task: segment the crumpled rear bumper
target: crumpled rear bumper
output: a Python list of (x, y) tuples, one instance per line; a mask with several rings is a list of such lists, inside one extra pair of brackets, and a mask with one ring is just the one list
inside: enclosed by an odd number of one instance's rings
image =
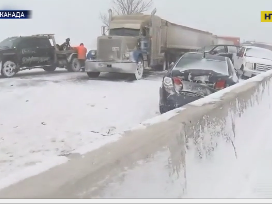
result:
[(177, 108), (181, 107), (187, 104), (202, 98), (203, 97), (196, 94), (188, 92), (182, 92), (179, 94), (171, 94), (167, 92), (166, 92), (164, 88), (160, 88), (160, 106), (164, 106), (168, 111)]

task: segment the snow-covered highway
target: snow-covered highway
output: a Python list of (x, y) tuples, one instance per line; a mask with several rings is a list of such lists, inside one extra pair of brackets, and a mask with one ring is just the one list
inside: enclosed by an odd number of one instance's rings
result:
[(107, 74), (96, 80), (90, 80), (85, 73), (69, 73), (65, 71), (57, 71), (51, 74), (36, 70), (19, 73), (15, 78), (7, 79), (0, 78), (0, 188), (2, 188), (12, 183), (38, 173), (60, 163), (67, 161), (69, 157), (77, 156), (77, 153), (83, 154), (106, 143), (113, 141), (119, 138), (121, 133), (151, 117), (158, 115), (159, 85), (160, 87), (162, 73), (149, 73), (144, 80), (131, 82), (127, 80), (127, 75), (113, 75)]

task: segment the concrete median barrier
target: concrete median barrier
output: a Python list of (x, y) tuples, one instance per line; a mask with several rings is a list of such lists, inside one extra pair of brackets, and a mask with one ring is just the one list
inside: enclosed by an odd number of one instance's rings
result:
[[(268, 119), (272, 117), (270, 89), (272, 84), (272, 71), (270, 71), (192, 103), (183, 108), (171, 111), (165, 114), (174, 115), (170, 119), (153, 124), (148, 125), (144, 128), (126, 132), (122, 138), (116, 142), (111, 143), (77, 158), (72, 159), (68, 162), (41, 174), (27, 179), (0, 191), (0, 198), (201, 198), (236, 197), (246, 182), (246, 175), (250, 175), (250, 165), (262, 147), (261, 145), (249, 146), (256, 143), (257, 139), (264, 139), (264, 130), (269, 124)], [(164, 116), (158, 116), (157, 120)]]

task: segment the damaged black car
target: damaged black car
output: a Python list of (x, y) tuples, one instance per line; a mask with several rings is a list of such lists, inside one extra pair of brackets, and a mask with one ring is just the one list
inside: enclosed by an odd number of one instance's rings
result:
[(239, 82), (239, 79), (236, 71), (231, 61), (228, 57), (218, 56), (211, 55), (204, 53), (189, 52), (184, 54), (172, 67), (166, 74), (163, 78), (162, 82), (162, 86), (160, 88), (160, 98), (159, 107), (162, 114), (166, 112), (182, 106), (194, 101)]

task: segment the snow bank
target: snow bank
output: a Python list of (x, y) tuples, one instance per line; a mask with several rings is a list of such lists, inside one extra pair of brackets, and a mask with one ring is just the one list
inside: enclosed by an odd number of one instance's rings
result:
[(82, 158), (72, 159), (68, 162), (39, 175), (23, 181), (15, 185), (0, 191), (0, 198), (117, 198), (232, 198), (249, 197), (251, 190), (250, 185), (256, 182), (260, 164), (264, 165), (266, 160), (258, 160), (267, 154), (271, 154), (270, 122), (272, 118), (271, 102), (272, 98), (270, 91), (272, 84), (272, 70), (246, 81), (239, 85), (232, 87), (190, 104), (184, 108), (170, 112), (167, 117), (163, 115), (147, 122), (144, 129), (140, 128), (128, 132), (119, 140), (88, 153)]
[[(34, 69), (25, 75), (23, 74), (11, 79), (0, 79), (0, 87), (0, 189), (4, 188), (19, 181), (41, 173), (42, 169), (45, 171), (68, 160), (72, 157), (76, 157), (98, 148), (106, 144), (117, 140), (122, 136), (123, 132), (138, 124), (142, 121), (154, 116), (158, 115), (158, 90), (161, 83), (161, 79), (149, 80), (143, 80), (132, 83), (117, 81), (103, 80), (103, 75), (101, 80), (87, 80), (85, 73), (62, 73), (60, 68), (57, 72), (49, 75), (44, 75), (42, 71), (36, 75)], [(150, 94), (144, 94), (143, 89), (147, 90)], [(120, 111), (126, 113), (130, 114), (120, 114)]]

